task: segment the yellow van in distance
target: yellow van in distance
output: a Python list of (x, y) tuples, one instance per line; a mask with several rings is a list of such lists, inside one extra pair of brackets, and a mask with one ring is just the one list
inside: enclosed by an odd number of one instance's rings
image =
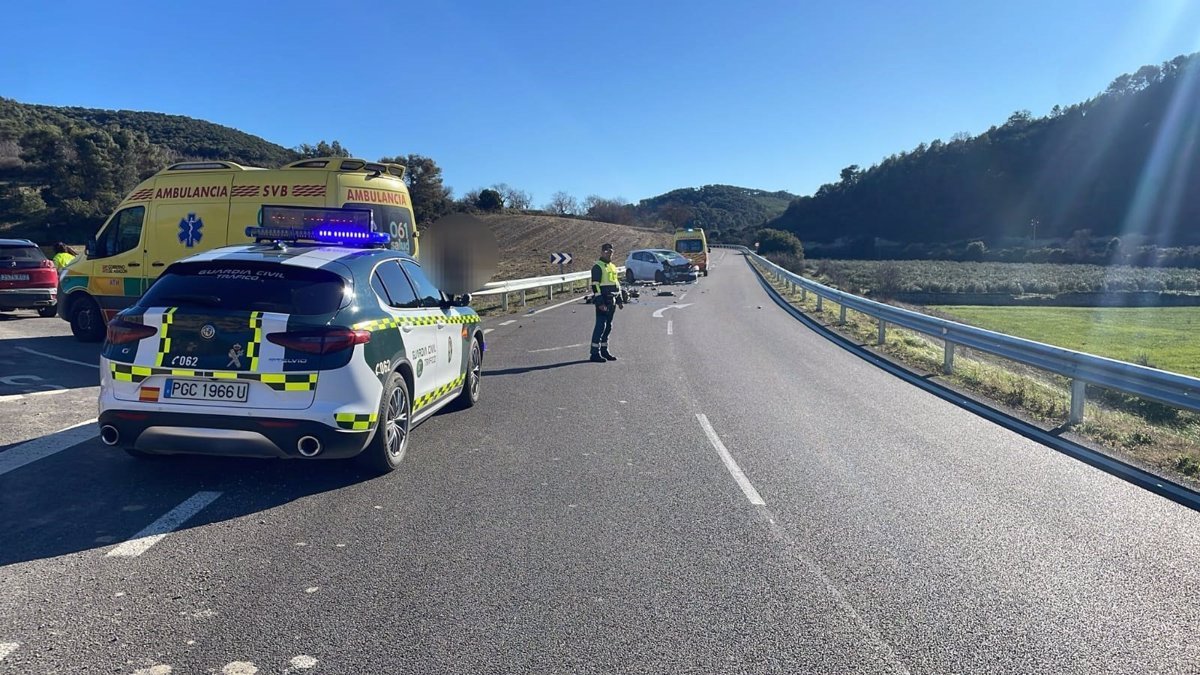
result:
[(708, 276), (708, 269), (709, 259), (708, 254), (709, 248), (703, 228), (688, 228), (676, 230), (674, 234), (674, 250), (686, 257), (694, 264), (698, 266), (703, 276)]
[(180, 162), (167, 167), (133, 188), (87, 246), (87, 253), (69, 267), (60, 284), (59, 316), (71, 324), (73, 334), (82, 341), (99, 341), (105, 336), (107, 320), (136, 301), (168, 265), (188, 255), (223, 246), (254, 242), (244, 234), (246, 227), (258, 224), (260, 208), (263, 204), (371, 209), (376, 229), (393, 235), (391, 247), (417, 257), (417, 233), (410, 195), (404, 180), (405, 167), (350, 158), (325, 157), (300, 160), (276, 169), (248, 167), (225, 161)]

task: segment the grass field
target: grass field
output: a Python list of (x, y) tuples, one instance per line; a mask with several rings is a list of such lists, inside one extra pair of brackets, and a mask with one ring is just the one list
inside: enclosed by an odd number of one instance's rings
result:
[(1200, 376), (1200, 307), (1158, 308), (993, 307), (975, 306), (937, 306), (927, 308), (958, 321), (983, 328), (1097, 355), (1133, 362), (1187, 375)]

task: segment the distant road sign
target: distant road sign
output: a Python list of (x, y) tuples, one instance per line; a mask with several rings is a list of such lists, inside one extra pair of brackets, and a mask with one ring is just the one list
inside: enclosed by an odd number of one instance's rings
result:
[(572, 255), (568, 253), (552, 253), (550, 256), (550, 262), (560, 264), (570, 264), (573, 259)]

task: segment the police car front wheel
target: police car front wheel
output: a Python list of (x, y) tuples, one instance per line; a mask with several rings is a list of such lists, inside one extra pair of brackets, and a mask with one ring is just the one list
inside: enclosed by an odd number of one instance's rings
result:
[(472, 339), (463, 390), (459, 397), (459, 407), (464, 409), (472, 407), (479, 401), (480, 393), (482, 358), (482, 350), (477, 339)]
[(402, 375), (393, 371), (389, 376), (383, 391), (378, 415), (379, 425), (370, 443), (360, 457), (372, 470), (383, 473), (390, 472), (399, 466), (406, 452), (411, 423), (412, 409), (408, 386)]

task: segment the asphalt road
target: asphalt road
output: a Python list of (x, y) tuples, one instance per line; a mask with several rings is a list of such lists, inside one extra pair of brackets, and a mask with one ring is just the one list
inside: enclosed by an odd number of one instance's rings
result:
[(1200, 673), (1200, 518), (1193, 512), (988, 422), (880, 371), (804, 328), (771, 302), (740, 254), (720, 250), (711, 276), (662, 298), (648, 294), (618, 313), (611, 342), (619, 362), (586, 362), (592, 310), (578, 301), (535, 314), (490, 318), (482, 403), (472, 410), (441, 413), (418, 427), (401, 471), (369, 479), (347, 463), (186, 458), (139, 462), (101, 444), (88, 421), (96, 417), (97, 347), (75, 343), (62, 322), (25, 313), (0, 324), (0, 673), (507, 673), (511, 672), (880, 673)]

